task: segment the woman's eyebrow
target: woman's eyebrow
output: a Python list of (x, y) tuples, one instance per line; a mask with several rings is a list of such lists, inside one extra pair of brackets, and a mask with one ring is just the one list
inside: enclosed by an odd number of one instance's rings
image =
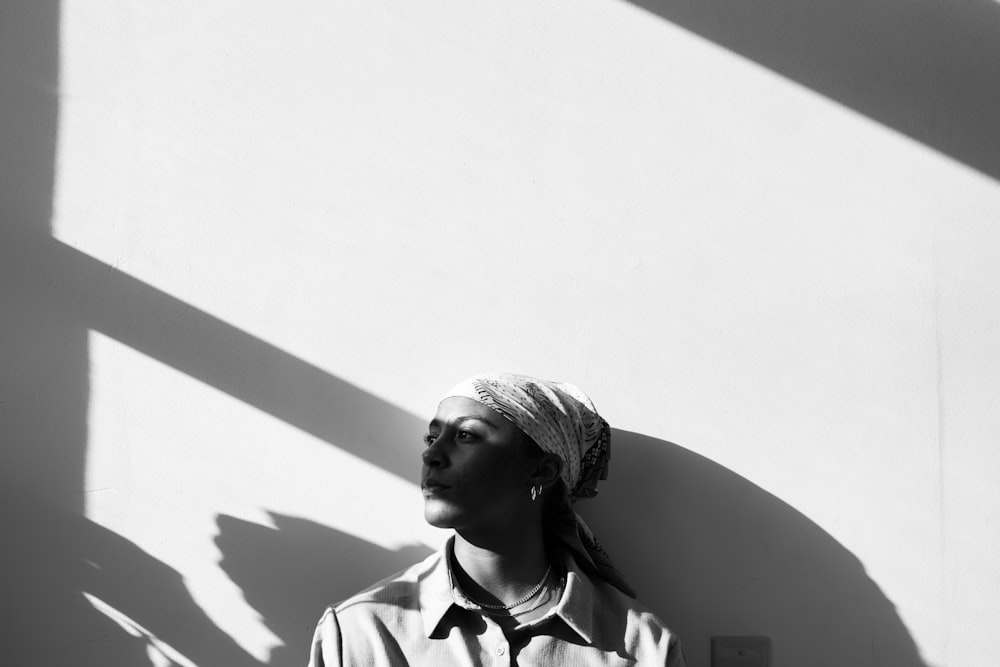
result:
[[(484, 417), (475, 416), (469, 415), (471, 416), (462, 416), (457, 418), (452, 422), (456, 426), (460, 426), (468, 422), (473, 421), (482, 424), (492, 430), (498, 430), (498, 427)], [(443, 422), (439, 418), (434, 418), (429, 423), (429, 428), (440, 428)]]
[(474, 416), (465, 416), (459, 418), (455, 421), (456, 425), (462, 425), (468, 422), (472, 422), (472, 421), (483, 424), (493, 430), (497, 430), (497, 426), (487, 419), (482, 417)]

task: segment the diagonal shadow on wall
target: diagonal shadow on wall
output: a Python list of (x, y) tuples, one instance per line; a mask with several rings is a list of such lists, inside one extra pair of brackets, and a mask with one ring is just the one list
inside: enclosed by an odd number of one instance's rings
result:
[(935, 0), (706, 0), (628, 0), (635, 5), (768, 68), (996, 179), (1000, 179), (1000, 7), (996, 0), (970, 0), (946, 3)]
[(83, 328), (98, 331), (142, 353), (327, 442), (332, 443), (414, 484), (419, 476), (418, 458), (411, 452), (399, 452), (400, 435), (411, 441), (426, 425), (411, 414), (291, 354), (139, 280), (90, 257), (58, 241), (50, 240), (32, 252), (33, 262), (47, 276), (48, 297), (57, 309)]

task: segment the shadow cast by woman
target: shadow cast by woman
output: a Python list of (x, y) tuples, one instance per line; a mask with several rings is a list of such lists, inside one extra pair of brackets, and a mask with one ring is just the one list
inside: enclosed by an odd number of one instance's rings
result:
[(781, 500), (724, 467), (675, 444), (628, 431), (615, 430), (610, 479), (603, 483), (600, 497), (577, 507), (626, 575), (631, 575), (640, 597), (652, 606), (684, 641), (686, 654), (691, 665), (709, 665), (709, 637), (713, 635), (763, 635), (771, 637), (776, 665), (921, 667), (925, 665), (913, 640), (894, 607), (854, 555), (816, 524)]

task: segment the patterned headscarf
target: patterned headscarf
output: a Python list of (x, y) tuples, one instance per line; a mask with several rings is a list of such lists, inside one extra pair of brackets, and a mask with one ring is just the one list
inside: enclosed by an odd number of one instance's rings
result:
[(607, 478), (610, 455), (610, 427), (598, 413), (591, 400), (574, 385), (515, 374), (481, 374), (468, 379), (455, 386), (445, 397), (465, 397), (486, 405), (513, 423), (544, 451), (559, 457), (562, 462), (561, 477), (567, 492), (548, 529), (570, 549), (581, 566), (599, 575), (630, 596), (636, 596), (614, 567), (609, 556), (598, 543), (587, 525), (570, 505), (578, 499), (597, 496), (597, 481)]

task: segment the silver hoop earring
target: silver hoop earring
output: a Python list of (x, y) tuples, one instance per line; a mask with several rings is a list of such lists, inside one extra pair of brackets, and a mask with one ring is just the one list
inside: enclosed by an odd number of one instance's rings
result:
[(535, 501), (537, 497), (541, 494), (542, 490), (542, 486), (540, 484), (537, 488), (533, 485), (530, 492), (532, 501)]

